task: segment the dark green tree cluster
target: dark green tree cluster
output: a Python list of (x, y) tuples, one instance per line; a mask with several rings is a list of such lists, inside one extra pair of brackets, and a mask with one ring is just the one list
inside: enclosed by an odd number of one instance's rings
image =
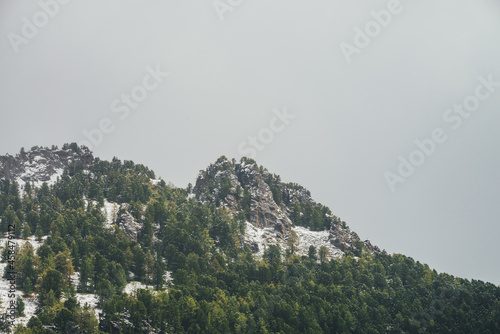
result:
[(296, 226), (303, 226), (308, 228), (314, 231), (328, 230), (334, 224), (340, 224), (340, 219), (332, 215), (330, 209), (326, 207), (321, 204), (316, 204), (314, 205), (307, 201), (301, 203), (298, 201), (296, 201), (291, 208), (290, 218)]
[(152, 327), (162, 332), (193, 333), (497, 333), (499, 329), (500, 289), (493, 285), (478, 281), (468, 281), (432, 271), (428, 267), (403, 256), (374, 255), (357, 259), (351, 256), (329, 262), (317, 263), (314, 252), (307, 257), (291, 256), (283, 259), (278, 246), (271, 246), (262, 260), (256, 260), (243, 251), (232, 257), (228, 254), (212, 255), (212, 265), (200, 269), (200, 262), (206, 262), (196, 256), (189, 256), (184, 267), (175, 271), (174, 285), (167, 293), (152, 294), (148, 291), (139, 291), (136, 297), (117, 295), (104, 305), (105, 320), (100, 324), (103, 331), (133, 333)]

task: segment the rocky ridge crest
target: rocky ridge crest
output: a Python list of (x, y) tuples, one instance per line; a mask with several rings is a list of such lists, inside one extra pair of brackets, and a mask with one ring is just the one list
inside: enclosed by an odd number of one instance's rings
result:
[(79, 147), (75, 144), (65, 144), (61, 150), (56, 146), (52, 146), (52, 148), (35, 146), (28, 151), (22, 150), (14, 156), (10, 155), (0, 156), (0, 179), (7, 179), (11, 181), (15, 181), (22, 185), (28, 182), (33, 183), (38, 187), (44, 182), (51, 183), (55, 183), (58, 177), (61, 177), (66, 168), (70, 174), (78, 169), (86, 169), (94, 160), (93, 154), (86, 147)]
[[(357, 234), (349, 229), (347, 225), (331, 213), (329, 209), (313, 200), (308, 190), (294, 183), (283, 183), (278, 175), (271, 173), (251, 159), (244, 158), (239, 161), (229, 160), (223, 156), (205, 170), (200, 171), (196, 184), (192, 191), (196, 199), (203, 202), (208, 202), (226, 208), (234, 215), (248, 222), (255, 227), (267, 231), (261, 237), (270, 239), (269, 231), (275, 231), (273, 238), (287, 240), (295, 227), (302, 226), (317, 232), (328, 232), (328, 245), (343, 252), (359, 250), (363, 244), (371, 251), (380, 251), (376, 246), (372, 246), (369, 241), (362, 242)], [(249, 246), (257, 253), (258, 249), (253, 241)]]

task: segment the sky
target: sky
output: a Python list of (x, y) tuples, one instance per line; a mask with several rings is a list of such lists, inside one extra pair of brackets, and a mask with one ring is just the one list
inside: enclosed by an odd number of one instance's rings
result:
[(300, 183), (362, 237), (390, 253), (403, 253), (443, 273), (500, 284), (500, 177), (500, 133), (500, 3), (494, 0), (390, 1), (208, 0), (199, 1), (107, 0), (50, 0), (32, 1), (0, 0), (0, 154), (15, 154), (23, 147), (60, 145), (72, 142), (88, 145), (100, 159), (118, 158), (144, 164), (154, 170), (157, 176), (182, 188), (195, 181), (198, 173), (222, 155), (237, 159), (248, 155), (286, 181)]

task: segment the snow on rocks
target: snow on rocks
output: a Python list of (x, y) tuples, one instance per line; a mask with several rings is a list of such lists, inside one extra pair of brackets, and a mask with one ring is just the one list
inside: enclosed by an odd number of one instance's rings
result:
[(38, 188), (45, 182), (50, 185), (56, 183), (58, 179), (62, 177), (65, 168), (70, 168), (80, 164), (84, 167), (88, 166), (94, 159), (92, 153), (86, 148), (71, 147), (70, 145), (65, 145), (62, 149), (58, 149), (55, 145), (51, 148), (35, 146), (29, 151), (22, 150), (15, 156), (8, 155), (0, 156), (0, 179), (7, 179), (18, 182), (22, 189), (26, 182), (31, 182)]
[[(31, 175), (36, 175), (42, 172), (44, 166), (29, 166), (24, 173), (14, 180), (18, 183), (20, 189), (24, 194), (25, 183), (26, 185), (26, 179), (28, 180), (34, 177)], [(64, 171), (61, 167), (61, 169), (56, 169), (51, 176), (49, 176), (48, 180), (42, 181), (43, 180), (34, 179), (37, 181), (32, 181), (30, 182), (34, 187), (39, 188), (45, 183), (49, 186), (56, 184), (58, 180), (62, 177)]]
[(173, 273), (168, 271), (167, 270), (163, 277), (164, 281), (168, 284), (173, 284)]
[(80, 282), (80, 273), (75, 271), (71, 277), (71, 282), (72, 286), (77, 287), (79, 286)]
[[(284, 252), (288, 247), (287, 241), (280, 236), (275, 229), (269, 227), (265, 228), (259, 228), (248, 222), (246, 222), (245, 238), (246, 242), (249, 246), (251, 251), (258, 256), (262, 257), (265, 250), (271, 245), (279, 245)], [(304, 227), (297, 226), (292, 229), (296, 233), (298, 240), (296, 254), (301, 255), (308, 255), (309, 247), (314, 246), (318, 251), (321, 246), (327, 247), (331, 257), (341, 257), (345, 254), (341, 250), (332, 245), (329, 239), (329, 231), (311, 231)]]
[[(106, 199), (104, 199), (103, 205), (101, 209), (101, 212), (105, 219), (104, 226), (106, 228), (111, 228), (115, 223), (118, 217), (118, 213), (120, 208), (120, 205), (114, 202), (110, 202)], [(99, 204), (98, 202), (94, 200), (90, 200), (90, 201), (85, 197), (83, 198), (84, 202), (86, 208), (87, 207), (89, 203), (96, 207), (100, 205)]]

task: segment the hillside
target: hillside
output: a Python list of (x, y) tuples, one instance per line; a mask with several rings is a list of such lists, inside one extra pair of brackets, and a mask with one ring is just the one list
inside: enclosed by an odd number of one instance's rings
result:
[(66, 144), (61, 149), (36, 147), (13, 156), (0, 157), (0, 229), (3, 235), (0, 292), (2, 313), (10, 312), (0, 323), (1, 331), (20, 333), (404, 333), (500, 333), (500, 288), (492, 284), (474, 280), (470, 281), (439, 273), (424, 264), (399, 254), (391, 255), (363, 240), (327, 207), (314, 201), (310, 192), (300, 185), (288, 183), (250, 159), (232, 160), (222, 157), (199, 173), (194, 186), (178, 188), (160, 179), (148, 167), (129, 161), (102, 161), (85, 148)]

